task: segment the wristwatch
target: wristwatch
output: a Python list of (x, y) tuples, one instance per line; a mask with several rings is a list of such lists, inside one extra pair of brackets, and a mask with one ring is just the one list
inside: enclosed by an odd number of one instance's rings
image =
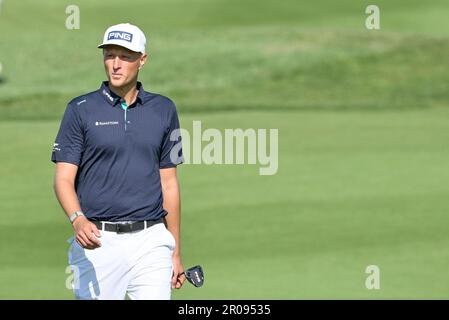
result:
[(74, 212), (69, 218), (70, 222), (73, 223), (76, 218), (80, 216), (86, 216), (82, 213), (84, 212), (78, 211)]

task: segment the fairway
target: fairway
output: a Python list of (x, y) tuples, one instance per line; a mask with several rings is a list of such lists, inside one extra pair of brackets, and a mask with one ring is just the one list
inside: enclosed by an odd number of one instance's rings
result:
[[(182, 200), (182, 251), (184, 267), (203, 265), (206, 283), (199, 290), (188, 284), (173, 293), (173, 299), (449, 299), (448, 246), (449, 114), (449, 4), (445, 1), (376, 1), (381, 9), (382, 30), (369, 32), (364, 26), (368, 1), (313, 1), (197, 0), (186, 2), (179, 0), (132, 0), (127, 8), (118, 0), (109, 1), (109, 5), (80, 0), (81, 30), (66, 30), (65, 2), (46, 0), (37, 5), (29, 1), (4, 1), (0, 10), (0, 61), (3, 66), (3, 79), (0, 83), (0, 299), (73, 299), (73, 293), (66, 288), (67, 247), (73, 232), (53, 193), (54, 166), (49, 159), (65, 104), (75, 96), (97, 89), (105, 78), (100, 51), (96, 48), (107, 25), (129, 20), (148, 32), (150, 60), (140, 76), (146, 90), (163, 94), (175, 100), (182, 128), (191, 130), (193, 121), (201, 121), (203, 129), (279, 129), (279, 169), (273, 176), (259, 176), (259, 165), (181, 165), (178, 169)], [(380, 290), (367, 290), (365, 268), (371, 264), (380, 267)]]
[[(206, 284), (201, 290), (188, 286), (174, 294), (174, 298), (193, 299), (225, 299), (266, 298), (285, 299), (321, 298), (445, 298), (449, 293), (445, 260), (449, 258), (445, 249), (448, 239), (446, 228), (448, 222), (445, 180), (449, 179), (449, 172), (446, 168), (449, 153), (445, 147), (449, 134), (446, 129), (449, 112), (442, 109), (430, 111), (386, 112), (382, 113), (344, 112), (227, 113), (186, 115), (181, 118), (184, 127), (201, 118), (205, 127), (226, 128), (232, 126), (246, 128), (256, 123), (262, 127), (271, 127), (275, 122), (280, 132), (280, 170), (276, 176), (259, 176), (257, 166), (204, 166), (186, 165), (179, 168), (183, 200), (183, 252), (186, 265), (202, 264), (206, 272)], [(3, 255), (0, 276), (2, 287), (1, 298), (71, 298), (71, 293), (64, 288), (67, 244), (63, 241), (70, 236), (71, 230), (57, 204), (51, 191), (53, 166), (48, 160), (50, 146), (58, 123), (54, 121), (28, 122), (1, 122), (1, 152), (4, 156), (1, 169), (1, 187), (2, 237), (1, 248)], [(365, 267), (372, 264), (378, 265), (382, 272), (382, 290), (370, 291), (365, 288)], [(34, 166), (28, 157), (45, 166)], [(35, 208), (46, 208), (35, 215)], [(22, 217), (23, 222), (17, 224), (17, 217)]]

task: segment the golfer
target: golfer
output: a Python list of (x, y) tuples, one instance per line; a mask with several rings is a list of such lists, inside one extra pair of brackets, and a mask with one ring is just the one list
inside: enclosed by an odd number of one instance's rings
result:
[(98, 47), (102, 49), (104, 65), (108, 81), (102, 83), (98, 90), (73, 99), (67, 106), (54, 145), (51, 160), (56, 163), (56, 168), (54, 185), (56, 197), (73, 226), (74, 232), (68, 254), (74, 277), (74, 294), (77, 299), (124, 299), (127, 294), (130, 299), (170, 299), (172, 288), (180, 289), (185, 280), (180, 250), (180, 195), (175, 166), (183, 162), (179, 132), (179, 121), (174, 103), (166, 97), (145, 91), (141, 83), (137, 81), (139, 72), (147, 60), (145, 35), (138, 27), (125, 23), (109, 27), (104, 34), (104, 40)]

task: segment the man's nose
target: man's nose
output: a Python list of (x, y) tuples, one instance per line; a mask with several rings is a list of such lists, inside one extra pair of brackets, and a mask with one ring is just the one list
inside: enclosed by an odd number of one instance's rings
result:
[(117, 55), (114, 59), (113, 66), (114, 69), (119, 69), (121, 66), (120, 60), (118, 56)]

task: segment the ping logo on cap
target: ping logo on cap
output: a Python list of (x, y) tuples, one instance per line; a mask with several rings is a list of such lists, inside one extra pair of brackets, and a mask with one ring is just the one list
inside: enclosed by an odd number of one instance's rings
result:
[(132, 42), (132, 37), (134, 36), (130, 33), (122, 31), (110, 31), (108, 35), (108, 40), (114, 39), (115, 40), (124, 40), (130, 42)]

